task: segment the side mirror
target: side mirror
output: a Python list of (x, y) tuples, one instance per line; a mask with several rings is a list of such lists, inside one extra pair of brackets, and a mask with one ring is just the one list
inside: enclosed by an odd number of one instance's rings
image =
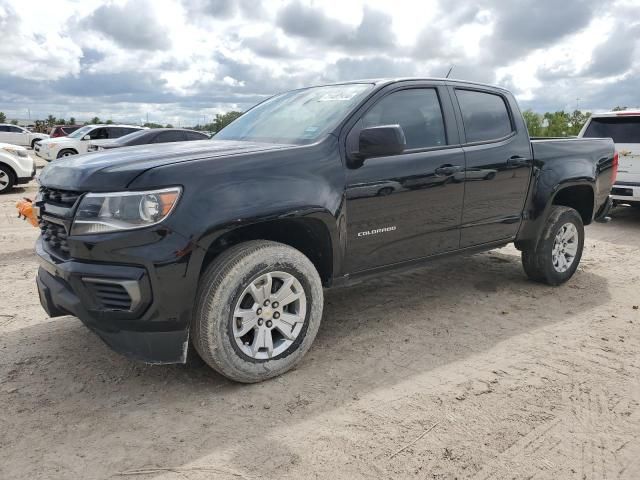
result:
[(86, 135), (81, 139), (84, 140), (90, 140), (90, 135), (86, 134), (88, 135)]
[(360, 131), (359, 140), (359, 148), (357, 155), (361, 160), (370, 157), (394, 155), (402, 153), (406, 146), (406, 139), (402, 128), (397, 125), (387, 125), (365, 128)]

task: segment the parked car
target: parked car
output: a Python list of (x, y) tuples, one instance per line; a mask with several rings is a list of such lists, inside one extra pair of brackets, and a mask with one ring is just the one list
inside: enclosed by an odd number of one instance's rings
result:
[(34, 160), (28, 153), (25, 147), (15, 145), (6, 143), (0, 143), (0, 194), (9, 192), (14, 185), (27, 183), (35, 176), (36, 168)]
[(133, 132), (114, 140), (102, 140), (92, 141), (88, 147), (88, 152), (131, 146), (161, 143), (165, 143), (200, 140), (208, 140), (209, 136), (196, 131), (184, 129), (158, 128)]
[(50, 138), (54, 138), (63, 137), (68, 135), (81, 128), (81, 125), (59, 125), (52, 127), (50, 134)]
[(25, 128), (10, 124), (0, 124), (0, 143), (4, 143), (33, 148), (35, 143), (41, 140), (48, 139), (50, 135), (32, 132)]
[(620, 163), (617, 177), (611, 193), (614, 202), (630, 204), (640, 208), (640, 111), (625, 111), (594, 114), (587, 121), (579, 135), (583, 138), (604, 137), (612, 138), (620, 157)]
[[(585, 225), (606, 215), (611, 202), (608, 196), (618, 163), (611, 139), (530, 140), (523, 117), (512, 94), (498, 87), (451, 80), (396, 79), (329, 85), (286, 92), (262, 102), (226, 127), (210, 141), (166, 144), (103, 152), (48, 165), (40, 175), (41, 188), (36, 201), (42, 232), (35, 247), (41, 262), (37, 280), (42, 305), (51, 317), (74, 314), (116, 351), (152, 363), (185, 362), (193, 347), (210, 367), (238, 382), (255, 382), (279, 375), (299, 362), (314, 340), (323, 314), (323, 288), (343, 285), (369, 277), (385, 277), (391, 270), (412, 267), (440, 256), (493, 249), (512, 243), (521, 251), (525, 273), (533, 280), (557, 286), (573, 276), (581, 259)], [(418, 176), (447, 178), (470, 169), (471, 180), (412, 189), (399, 188), (382, 195), (376, 187), (363, 197), (362, 185), (398, 183)], [(496, 170), (479, 182), (476, 171)]]
[(73, 132), (65, 137), (61, 137), (44, 140), (38, 142), (35, 149), (36, 154), (47, 161), (51, 161), (59, 158), (66, 157), (78, 154), (87, 153), (90, 141), (105, 139), (105, 140), (118, 138), (133, 132), (145, 129), (145, 127), (141, 127), (128, 125), (87, 125)]

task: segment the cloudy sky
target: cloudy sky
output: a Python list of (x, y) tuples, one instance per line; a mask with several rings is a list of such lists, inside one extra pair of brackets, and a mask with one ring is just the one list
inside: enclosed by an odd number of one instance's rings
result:
[(601, 110), (620, 105), (640, 107), (640, 0), (420, 0), (416, 1), (390, 0), (102, 0), (0, 0), (0, 109), (10, 118), (41, 118), (50, 113), (58, 117), (88, 119), (96, 115), (116, 121), (154, 121), (190, 125), (231, 109), (243, 110), (273, 93), (305, 85), (363, 78), (406, 76), (444, 76), (454, 64), (452, 77), (500, 84), (514, 91), (523, 107), (543, 111), (575, 108)]

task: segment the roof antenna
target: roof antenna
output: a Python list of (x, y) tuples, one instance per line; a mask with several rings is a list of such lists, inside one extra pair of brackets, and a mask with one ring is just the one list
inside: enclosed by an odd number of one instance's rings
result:
[(449, 77), (455, 66), (456, 65), (452, 65), (449, 70), (445, 78), (449, 78)]

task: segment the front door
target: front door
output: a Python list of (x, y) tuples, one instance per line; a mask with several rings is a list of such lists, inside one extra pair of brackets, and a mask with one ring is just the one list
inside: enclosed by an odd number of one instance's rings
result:
[(352, 145), (362, 128), (384, 125), (401, 125), (408, 143), (403, 153), (391, 156), (368, 158), (360, 166), (347, 169), (347, 272), (353, 273), (381, 266), (389, 265), (457, 249), (459, 245), (459, 228), (462, 209), (464, 186), (460, 176), (464, 169), (464, 153), (458, 144), (457, 131), (454, 125), (446, 125), (449, 115), (443, 115), (443, 111), (453, 115), (451, 102), (446, 89), (435, 87), (417, 87), (394, 89), (377, 101), (361, 118), (348, 136), (348, 145)]

